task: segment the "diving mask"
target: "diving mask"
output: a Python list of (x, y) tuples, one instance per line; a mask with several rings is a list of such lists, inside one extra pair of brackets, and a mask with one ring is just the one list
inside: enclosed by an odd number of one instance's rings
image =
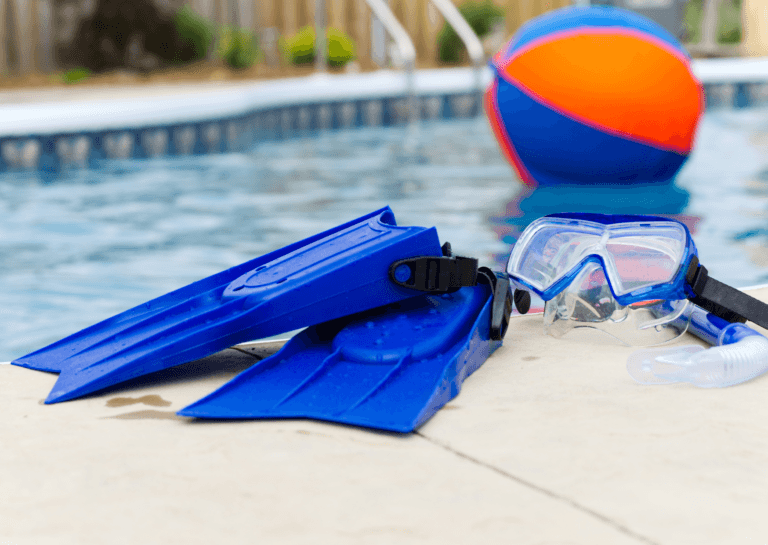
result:
[[(511, 282), (517, 290), (534, 292), (547, 303), (564, 293), (582, 290), (579, 282), (596, 264), (603, 272), (607, 287), (616, 303), (623, 306), (644, 305), (649, 301), (663, 301), (675, 306), (674, 302), (687, 300), (730, 322), (743, 322), (747, 319), (768, 328), (768, 305), (738, 290), (709, 277), (707, 269), (699, 263), (696, 247), (686, 225), (676, 220), (652, 216), (570, 213), (545, 216), (527, 226), (512, 251), (506, 268)], [(679, 318), (670, 310), (671, 321)], [(517, 301), (525, 299), (518, 294)]]

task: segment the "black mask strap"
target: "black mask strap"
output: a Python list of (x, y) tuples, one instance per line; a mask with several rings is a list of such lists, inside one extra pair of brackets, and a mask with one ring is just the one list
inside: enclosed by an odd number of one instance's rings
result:
[(768, 328), (768, 305), (741, 291), (725, 284), (709, 276), (706, 268), (699, 264), (698, 258), (694, 256), (689, 266), (686, 276), (686, 280), (693, 290), (695, 297), (689, 298), (693, 303), (703, 308), (709, 312), (730, 322), (744, 322), (748, 320), (764, 328)]

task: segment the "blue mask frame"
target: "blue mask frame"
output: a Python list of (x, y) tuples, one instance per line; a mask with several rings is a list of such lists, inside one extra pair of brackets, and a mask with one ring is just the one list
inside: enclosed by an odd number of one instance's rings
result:
[(614, 298), (622, 305), (628, 305), (642, 301), (653, 300), (675, 300), (688, 299), (715, 315), (732, 322), (743, 322), (748, 319), (764, 327), (768, 327), (768, 305), (738, 290), (709, 277), (707, 269), (699, 263), (698, 252), (689, 230), (681, 221), (650, 215), (616, 215), (589, 213), (561, 213), (545, 216), (546, 218), (561, 219), (588, 222), (608, 226), (623, 223), (638, 223), (673, 222), (682, 227), (685, 233), (685, 248), (676, 272), (670, 281), (639, 289), (623, 295), (617, 295), (604, 260), (600, 255), (594, 254), (588, 256), (576, 265), (564, 276), (544, 290), (537, 289), (510, 272), (508, 263), (507, 272), (513, 284), (524, 290), (534, 292), (545, 301), (549, 301), (568, 287), (588, 262), (598, 263), (606, 273), (606, 278)]

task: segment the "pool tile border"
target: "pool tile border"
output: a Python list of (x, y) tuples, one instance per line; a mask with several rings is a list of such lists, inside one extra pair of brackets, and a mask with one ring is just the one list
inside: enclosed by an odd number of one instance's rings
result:
[[(55, 172), (63, 169), (95, 167), (103, 160), (124, 159), (145, 159), (243, 151), (260, 142), (313, 135), (326, 131), (365, 127), (385, 127), (403, 125), (409, 121), (408, 110), (407, 82), (402, 72), (382, 71), (366, 74), (298, 78), (265, 84), (252, 84), (178, 96), (82, 101), (74, 104), (58, 103), (0, 105), (0, 171), (40, 171)], [(469, 118), (482, 114), (481, 98), (471, 68), (418, 71), (415, 78), (416, 117), (423, 120)], [(768, 61), (744, 59), (739, 70), (734, 69), (735, 59), (729, 63), (694, 61), (694, 71), (703, 83), (707, 108), (729, 107), (742, 108), (768, 104)], [(491, 81), (492, 73), (484, 68), (481, 80), (483, 88)]]

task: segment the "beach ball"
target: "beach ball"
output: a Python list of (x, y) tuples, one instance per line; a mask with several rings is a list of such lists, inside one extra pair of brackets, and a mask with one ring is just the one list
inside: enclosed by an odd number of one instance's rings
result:
[(496, 76), (484, 96), (486, 114), (504, 153), (526, 185), (588, 184), (611, 185), (666, 182), (672, 179), (687, 159), (691, 151), (697, 126), (704, 107), (703, 87), (692, 72), (690, 58), (682, 46), (670, 33), (649, 19), (623, 9), (598, 6), (567, 8), (548, 13), (526, 23), (495, 56), (492, 63)]

